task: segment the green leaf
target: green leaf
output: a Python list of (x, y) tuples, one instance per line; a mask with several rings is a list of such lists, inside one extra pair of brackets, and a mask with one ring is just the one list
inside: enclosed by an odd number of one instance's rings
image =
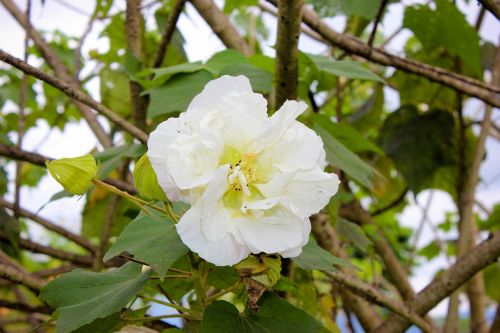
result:
[(150, 89), (145, 92), (150, 95), (150, 104), (148, 110), (148, 117), (153, 118), (162, 115), (166, 115), (175, 112), (181, 112), (187, 110), (188, 105), (196, 95), (200, 93), (206, 84), (213, 79), (213, 75), (207, 71), (203, 70), (192, 73), (175, 75), (162, 86)]
[(481, 230), (484, 230), (492, 232), (496, 231), (500, 229), (500, 204), (496, 204), (493, 208), (492, 212), (490, 214), (486, 220), (486, 221), (480, 223), (479, 227), (480, 226)]
[(319, 124), (314, 124), (313, 128), (321, 137), (325, 145), (326, 157), (328, 161), (335, 166), (338, 167), (358, 182), (370, 189), (373, 187), (372, 180), (374, 176), (378, 174), (375, 169), (361, 159), (355, 154), (348, 149)]
[(175, 74), (182, 73), (191, 73), (196, 72), (202, 69), (204, 69), (204, 65), (200, 62), (194, 62), (192, 63), (187, 63), (166, 67), (154, 69), (149, 69), (142, 72), (140, 76), (145, 77), (149, 75), (150, 73), (154, 73), (154, 80), (158, 79), (167, 77), (167, 78)]
[(350, 150), (356, 153), (371, 151), (376, 153), (382, 155), (384, 154), (382, 150), (373, 143), (367, 140), (362, 134), (352, 127), (347, 124), (343, 123), (336, 123), (331, 120), (331, 118), (325, 115), (316, 115), (316, 114), (311, 117), (313, 121), (317, 123), (324, 128), (333, 136), (345, 146)]
[[(407, 105), (400, 108), (389, 115), (380, 130), (379, 145), (394, 162), (396, 167), (401, 172), (410, 190), (417, 192), (423, 189), (437, 186), (434, 182), (436, 177), (441, 182), (448, 177), (453, 177), (453, 171), (441, 169), (447, 167), (456, 168), (456, 161), (458, 154), (456, 150), (456, 125), (453, 116), (450, 112), (442, 110), (432, 110), (421, 114), (414, 105)], [(453, 178), (448, 181), (453, 183)]]
[(0, 207), (0, 232), (5, 236), (5, 240), (0, 239), (0, 249), (10, 256), (15, 257), (18, 255), (19, 245), (20, 231), (19, 222), (13, 217), (2, 207)]
[(245, 75), (250, 81), (253, 90), (257, 92), (268, 93), (272, 91), (273, 77), (272, 73), (261, 69), (249, 64), (232, 64), (225, 67), (220, 71), (220, 75), (230, 75), (234, 76), (241, 75)]
[(308, 0), (305, 2), (312, 4), (314, 9), (318, 12), (320, 16), (325, 17), (334, 16), (341, 12), (349, 16), (354, 15), (358, 15), (370, 20), (374, 18), (380, 5), (380, 0), (312, 0)]
[(125, 323), (121, 321), (121, 313), (117, 312), (108, 316), (105, 318), (99, 318), (95, 320), (91, 323), (77, 329), (74, 333), (111, 333), (119, 331), (121, 327), (125, 325)]
[(323, 71), (332, 75), (346, 77), (352, 79), (371, 80), (378, 81), (383, 83), (385, 81), (370, 70), (363, 67), (361, 63), (353, 61), (336, 61), (322, 55), (306, 54), (312, 61), (316, 66), (319, 71)]
[(229, 302), (223, 301), (217, 301), (212, 303), (206, 308), (200, 329), (200, 333), (214, 333), (227, 332), (250, 333), (304, 333), (327, 332), (320, 322), (300, 309), (295, 307), (283, 299), (271, 293), (265, 293), (259, 301), (259, 310), (255, 313), (247, 311), (241, 315), (237, 308)]
[(334, 256), (320, 247), (318, 245), (314, 239), (310, 239), (308, 243), (302, 250), (301, 255), (293, 259), (298, 266), (304, 269), (312, 269), (321, 270), (329, 272), (334, 272), (338, 270), (333, 265), (346, 265), (351, 266), (353, 265), (343, 259)]
[(479, 74), (481, 70), (481, 65), (479, 41), (479, 37), (476, 30), (466, 21), (464, 14), (459, 11), (455, 4), (447, 0), (435, 0), (436, 10), (431, 10), (429, 6), (420, 5), (412, 7), (408, 7), (405, 11), (403, 26), (412, 30), (415, 35), (422, 43), (424, 47), (428, 52), (440, 47), (446, 48), (462, 59), (475, 73)]
[(156, 271), (162, 280), (169, 267), (181, 257), (187, 253), (188, 249), (182, 242), (177, 233), (174, 223), (165, 217), (141, 216), (131, 222), (123, 231), (116, 241), (103, 258), (106, 261), (119, 254), (126, 251), (133, 255), (135, 259), (139, 260), (148, 264)]
[(231, 49), (226, 50), (222, 51), (215, 54), (206, 62), (205, 67), (210, 71), (218, 75), (222, 69), (230, 64), (234, 65), (235, 64), (247, 64), (248, 60), (245, 56), (238, 51)]
[(373, 245), (372, 241), (368, 238), (362, 228), (356, 224), (342, 218), (338, 217), (337, 222), (336, 229), (340, 235), (344, 236), (347, 240), (353, 243), (353, 244), (364, 252), (367, 252), (369, 246)]
[(71, 332), (100, 318), (104, 318), (121, 310), (144, 286), (151, 274), (151, 270), (141, 273), (141, 265), (134, 263), (129, 263), (119, 268), (109, 272), (101, 273), (89, 272), (79, 269), (63, 275), (52, 281), (41, 290), (40, 299), (46, 302), (52, 307), (57, 309), (57, 316), (56, 333)]
[(421, 249), (419, 251), (419, 255), (425, 256), (427, 260), (431, 260), (432, 259), (440, 254), (441, 250), (439, 246), (436, 241), (433, 241)]
[(98, 176), (101, 178), (107, 177), (110, 173), (118, 167), (123, 158), (136, 158), (142, 156), (146, 151), (146, 146), (141, 144), (128, 144), (119, 146), (106, 149), (102, 151), (92, 154), (99, 163), (99, 169)]
[(233, 267), (227, 266), (217, 266), (210, 264), (209, 273), (207, 279), (207, 284), (215, 287), (221, 289), (226, 289), (232, 286), (237, 283), (241, 279), (238, 273)]

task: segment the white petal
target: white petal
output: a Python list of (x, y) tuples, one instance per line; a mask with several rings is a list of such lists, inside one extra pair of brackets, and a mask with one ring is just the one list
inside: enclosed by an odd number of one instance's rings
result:
[(186, 190), (196, 188), (207, 184), (213, 176), (213, 174), (218, 165), (220, 157), (223, 147), (217, 143), (205, 140), (197, 134), (191, 135), (180, 135), (175, 142), (170, 148), (167, 153), (167, 164), (169, 168), (169, 172), (177, 187), (182, 190)]
[(268, 198), (260, 200), (254, 201), (244, 201), (242, 204), (241, 211), (246, 214), (248, 210), (253, 210), (262, 211), (271, 209), (276, 206), (276, 205), (279, 201), (280, 197), (276, 197), (274, 198)]
[(166, 121), (157, 126), (157, 127), (150, 135), (148, 142), (148, 156), (153, 169), (157, 176), (158, 182), (167, 195), (170, 200), (175, 201), (188, 201), (187, 193), (183, 193), (180, 189), (177, 188), (170, 175), (167, 163), (167, 152), (170, 147), (184, 130), (182, 124), (178, 118), (171, 118)]
[(201, 216), (201, 203), (197, 203), (186, 212), (176, 226), (179, 235), (184, 244), (190, 248), (194, 252), (198, 253), (199, 256), (207, 261), (219, 266), (233, 265), (246, 258), (250, 252), (247, 247), (238, 243), (230, 233), (226, 233), (222, 238), (216, 241), (211, 241), (206, 238), (201, 230), (201, 226), (203, 222)]
[(302, 223), (302, 243), (298, 246), (294, 248), (284, 251), (280, 252), (279, 254), (283, 257), (287, 258), (291, 258), (299, 256), (302, 252), (302, 248), (307, 244), (309, 240), (309, 236), (311, 229), (311, 224), (309, 220), (310, 219), (304, 219)]
[(224, 75), (217, 79), (211, 81), (207, 83), (201, 93), (196, 96), (189, 105), (188, 110), (205, 110), (218, 109), (221, 103), (221, 100), (224, 96), (233, 92), (253, 92), (248, 78), (242, 75), (234, 77), (232, 76)]
[(228, 232), (229, 224), (232, 222), (230, 213), (224, 206), (222, 200), (223, 195), (228, 189), (229, 185), (227, 181), (227, 175), (229, 168), (229, 164), (220, 168), (215, 172), (213, 177), (197, 204), (201, 206), (201, 230), (206, 238), (211, 241), (216, 241), (224, 238)]
[(219, 266), (229, 265), (233, 265), (247, 257), (250, 252), (247, 247), (237, 242), (235, 237), (229, 232), (231, 220), (229, 214), (222, 205), (221, 199), (228, 186), (227, 181), (227, 173), (230, 166), (226, 165), (217, 169), (214, 174), (213, 178), (199, 199), (183, 216), (176, 226), (178, 233), (185, 245), (204, 259)]
[[(312, 168), (316, 165), (324, 150), (321, 138), (312, 130), (301, 123), (295, 121), (292, 125), (273, 146), (266, 148), (259, 157), (259, 164), (265, 168), (271, 166), (276, 170), (283, 172), (290, 172), (298, 170), (307, 170)], [(268, 170), (268, 173), (272, 173), (274, 170)]]
[(233, 223), (238, 229), (242, 239), (252, 253), (276, 253), (288, 250), (299, 246), (302, 242), (301, 224), (302, 220), (285, 209), (284, 208), (276, 207), (272, 214), (259, 216), (249, 216), (237, 219)]
[(323, 172), (317, 167), (312, 170), (293, 173), (279, 174), (274, 175), (269, 183), (259, 185), (258, 188), (265, 197), (280, 197), (280, 204), (287, 208), (301, 218), (307, 218), (313, 214), (317, 213), (328, 203), (330, 199), (338, 190), (340, 182), (337, 174)]
[(269, 128), (264, 132), (261, 135), (254, 144), (256, 152), (260, 152), (267, 147), (274, 145), (293, 124), (297, 122), (294, 120), (308, 108), (307, 103), (287, 100), (278, 111), (269, 118)]

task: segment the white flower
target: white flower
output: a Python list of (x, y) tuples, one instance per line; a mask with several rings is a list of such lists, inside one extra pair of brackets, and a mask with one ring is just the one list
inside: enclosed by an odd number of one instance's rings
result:
[(148, 143), (148, 155), (160, 185), (171, 201), (182, 201), (191, 204), (191, 208), (183, 215), (176, 228), (183, 242), (204, 259), (217, 265), (234, 265), (252, 253), (278, 253), (285, 257), (297, 257), (308, 240), (311, 227), (308, 217), (323, 208), (338, 190), (339, 182), (337, 175), (324, 172), (325, 154), (320, 136), (295, 119), (308, 107), (304, 102), (288, 101), (270, 118), (267, 114), (267, 103), (262, 95), (253, 93), (248, 79), (243, 76), (224, 76), (208, 83), (202, 92), (194, 98), (187, 110), (177, 118), (171, 118), (160, 124), (150, 136)]

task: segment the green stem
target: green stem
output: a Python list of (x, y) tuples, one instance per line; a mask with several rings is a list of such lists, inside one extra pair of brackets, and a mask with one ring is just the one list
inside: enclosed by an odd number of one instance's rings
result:
[(209, 303), (230, 292), (231, 292), (241, 285), (241, 281), (238, 281), (237, 283), (232, 286), (217, 293), (211, 296), (206, 299), (207, 303)]
[(175, 309), (181, 312), (191, 313), (191, 314), (195, 315), (199, 314), (197, 310), (186, 308), (182, 306), (172, 303), (159, 300), (151, 297), (140, 295), (139, 296), (139, 297), (146, 301), (155, 303), (167, 306)]
[(179, 222), (179, 218), (172, 210), (171, 205), (166, 205), (166, 209), (157, 206), (150, 202), (145, 201), (117, 188), (98, 179), (95, 178), (91, 180), (95, 185), (97, 187), (122, 197), (134, 203), (147, 213), (149, 212), (144, 207), (149, 207), (158, 211), (168, 216), (175, 222)]
[(201, 316), (197, 316), (189, 314), (169, 314), (171, 315), (166, 315), (154, 316), (138, 318), (124, 318), (124, 320), (129, 321), (150, 321), (162, 319), (171, 318), (187, 318), (191, 319), (200, 320), (203, 318)]

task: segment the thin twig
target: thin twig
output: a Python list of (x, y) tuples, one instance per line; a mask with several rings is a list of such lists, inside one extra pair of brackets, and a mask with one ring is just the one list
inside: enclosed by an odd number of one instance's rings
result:
[(153, 68), (159, 68), (162, 64), (169, 45), (171, 41), (176, 28), (177, 23), (180, 16), (187, 0), (177, 0), (173, 7), (168, 20), (165, 26), (165, 29), (155, 55), (153, 64)]
[(252, 54), (251, 49), (240, 35), (236, 29), (231, 23), (229, 19), (216, 5), (212, 0), (189, 0), (201, 16), (212, 29), (226, 47), (238, 50), (244, 55), (249, 56)]
[[(38, 215), (20, 207), (19, 210), (19, 215), (27, 218), (43, 226), (49, 230), (53, 231), (83, 247), (91, 252), (95, 252), (96, 248), (89, 240), (62, 227)], [(12, 210), (15, 208), (14, 204), (7, 201), (4, 198), (0, 197), (0, 205), (9, 209)]]
[[(497, 231), (488, 239), (469, 251), (454, 264), (449, 268), (438, 275), (420, 292), (412, 299), (406, 302), (406, 305), (421, 316), (425, 315), (429, 311), (445, 298), (464, 284), (478, 272), (482, 270), (489, 265), (497, 261), (500, 255), (500, 231)], [(373, 332), (378, 333), (388, 333), (403, 332), (411, 325), (408, 321), (398, 316), (391, 316), (386, 320)]]
[(351, 275), (340, 272), (325, 272), (325, 274), (335, 281), (345, 286), (358, 295), (368, 300), (369, 302), (381, 305), (411, 322), (420, 328), (425, 332), (429, 333), (434, 332), (431, 326), (421, 317), (411, 309), (409, 308), (403, 303), (398, 302), (381, 293), (375, 288), (359, 280)]
[[(399, 57), (377, 48), (370, 47), (355, 37), (336, 32), (320, 19), (316, 13), (308, 8), (303, 8), (303, 22), (307, 24), (311, 29), (315, 31), (331, 44), (347, 51), (351, 53), (356, 54), (370, 61), (384, 65), (394, 67), (409, 73), (415, 74), (428, 79), (450, 87), (464, 93), (478, 98), (496, 107), (500, 107), (499, 88), (481, 81), (445, 70), (441, 68), (422, 63), (417, 61)], [(276, 4), (276, 0), (266, 0), (269, 2)]]
[(0, 49), (0, 60), (9, 64), (28, 74), (33, 76), (53, 86), (71, 98), (90, 107), (107, 118), (119, 127), (141, 141), (141, 142), (146, 144), (149, 136), (144, 132), (111, 110), (96, 101), (88, 95), (87, 95), (73, 85), (67, 83), (53, 76), (43, 72), (36, 68), (29, 65), (20, 59), (19, 59)]
[[(36, 165), (46, 168), (45, 161), (50, 161), (54, 158), (47, 157), (36, 153), (29, 152), (15, 148), (16, 147), (6, 145), (0, 143), (0, 156), (3, 156), (17, 160), (21, 160)], [(130, 194), (136, 194), (137, 192), (136, 188), (132, 185), (126, 182), (119, 179), (107, 178), (103, 180), (104, 182)]]
[(383, 13), (388, 2), (388, 0), (382, 0), (379, 7), (373, 23), (373, 27), (368, 40), (367, 45), (371, 47), (373, 46), (373, 43), (376, 35), (377, 29), (382, 17)]
[[(12, 0), (0, 0), (3, 5), (26, 31), (28, 31), (32, 40), (42, 56), (50, 67), (54, 70), (56, 76), (74, 89), (80, 90), (80, 85), (74, 76), (70, 75), (70, 71), (37, 30), (33, 28), (29, 29), (29, 25), (23, 14)], [(74, 103), (103, 147), (107, 148), (112, 146), (112, 141), (90, 108), (83, 104), (75, 100)]]

